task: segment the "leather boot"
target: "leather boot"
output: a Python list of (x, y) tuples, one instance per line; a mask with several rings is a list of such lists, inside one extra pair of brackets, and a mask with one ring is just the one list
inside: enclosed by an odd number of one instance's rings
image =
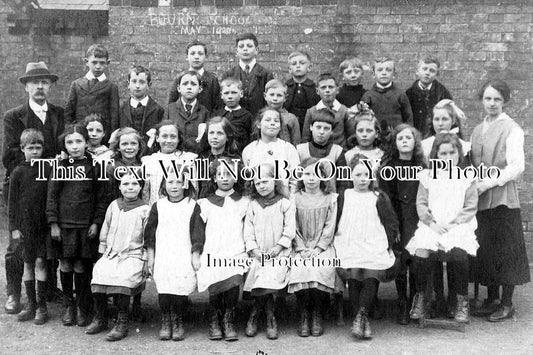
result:
[(223, 319), (224, 339), (227, 341), (234, 341), (238, 340), (238, 338), (236, 330), (234, 324), (235, 312), (233, 308), (227, 308)]
[(453, 295), (449, 293), (447, 303), (446, 310), (446, 314), (447, 318), (452, 319), (454, 319), (459, 306), (457, 302), (458, 298), (456, 297), (459, 295)]
[(408, 325), (410, 320), (409, 313), (409, 307), (407, 299), (401, 299), (399, 302), (399, 309), (397, 319), (398, 323), (402, 325)]
[(309, 326), (309, 313), (306, 307), (301, 307), (300, 312), (300, 322), (299, 327), (297, 332), (299, 336), (303, 337), (307, 337), (310, 335)]
[(366, 315), (366, 310), (363, 306), (363, 308), (360, 308), (353, 321), (351, 331), (352, 335), (353, 335), (361, 340), (364, 336), (364, 318)]
[(38, 325), (42, 325), (46, 323), (48, 319), (47, 300), (47, 281), (37, 281), (37, 307), (35, 316), (34, 320), (34, 324)]
[(268, 339), (277, 339), (278, 337), (278, 328), (274, 310), (274, 302), (273, 295), (269, 295), (266, 302), (265, 308), (267, 321), (267, 325), (266, 330)]
[(259, 317), (260, 313), (260, 300), (256, 299), (252, 308), (247, 324), (245, 332), (246, 336), (253, 337), (257, 334), (258, 322)]
[(370, 324), (368, 317), (365, 313), (363, 316), (363, 323), (364, 327), (363, 334), (363, 338), (368, 340), (369, 339), (373, 338), (372, 337), (371, 331)]
[(180, 314), (174, 314), (172, 318), (172, 340), (175, 341), (180, 341), (184, 339), (184, 331), (183, 316)]
[(457, 298), (455, 316), (454, 318), (456, 322), (463, 323), (469, 323), (469, 301), (467, 296), (457, 294), (456, 296)]
[(62, 320), (63, 325), (68, 326), (73, 326), (76, 322), (76, 308), (74, 299), (66, 296), (64, 298), (64, 308), (65, 308)]
[(90, 299), (92, 296), (90, 290), (90, 286), (86, 285), (88, 281), (86, 272), (80, 273), (74, 272), (74, 279), (76, 291), (77, 313), (76, 319), (78, 327), (85, 327), (91, 323), (90, 318), (91, 314), (89, 306), (92, 303)]
[(170, 340), (172, 335), (171, 321), (171, 317), (170, 313), (165, 313), (161, 315), (161, 328), (159, 334), (159, 339), (162, 340)]
[(410, 313), (410, 318), (415, 320), (420, 319), (425, 317), (425, 293), (423, 292), (417, 292), (415, 295)]
[(212, 340), (220, 340), (224, 337), (223, 336), (222, 330), (220, 324), (220, 311), (217, 309), (215, 309), (211, 311), (210, 321), (209, 332), (209, 339)]
[(90, 335), (99, 333), (103, 331), (108, 329), (107, 308), (107, 296), (103, 294), (103, 297), (96, 298), (96, 314), (93, 320), (90, 325), (86, 328), (85, 333)]
[(312, 318), (311, 335), (316, 337), (322, 335), (323, 333), (322, 321), (322, 317), (319, 308), (318, 310), (318, 306), (315, 302), (315, 306), (314, 309), (312, 313)]
[(20, 312), (21, 308), (20, 299), (20, 295), (18, 296), (12, 295), (8, 295), (8, 299), (7, 300), (4, 308), (7, 314), (17, 314)]
[(108, 341), (117, 341), (122, 339), (126, 337), (128, 333), (128, 316), (127, 312), (119, 312), (117, 322), (116, 324), (110, 332), (106, 335), (105, 339)]
[(18, 314), (17, 318), (19, 322), (29, 321), (34, 319), (37, 306), (36, 303), (36, 299), (35, 280), (31, 280), (27, 281), (24, 281), (25, 286), (28, 300), (22, 311)]

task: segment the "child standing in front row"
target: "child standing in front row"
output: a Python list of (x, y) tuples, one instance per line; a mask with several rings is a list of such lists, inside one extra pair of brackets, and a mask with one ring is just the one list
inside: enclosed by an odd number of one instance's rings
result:
[(362, 96), (366, 91), (361, 83), (361, 80), (364, 72), (363, 63), (361, 59), (357, 57), (351, 57), (342, 62), (339, 67), (344, 84), (339, 90), (337, 97), (337, 100), (342, 104), (350, 108), (360, 103)]
[(158, 339), (179, 341), (184, 339), (184, 331), (183, 318), (187, 302), (187, 298), (197, 287), (196, 275), (192, 265), (190, 226), (190, 222), (196, 203), (192, 198), (194, 190), (188, 179), (189, 170), (185, 169), (179, 176), (171, 172), (161, 183), (162, 198), (152, 205), (145, 229), (145, 242), (148, 252), (148, 269), (152, 274), (157, 289), (161, 314), (161, 327)]
[[(46, 211), (47, 219), (51, 229), (51, 237), (47, 242), (47, 249), (48, 259), (60, 259), (60, 269), (61, 283), (64, 296), (65, 312), (62, 321), (65, 326), (73, 326), (76, 322), (79, 327), (88, 325), (92, 306), (92, 300), (90, 284), (92, 264), (97, 256), (98, 248), (98, 230), (104, 219), (106, 203), (104, 183), (97, 180), (100, 175), (99, 166), (93, 166), (93, 162), (86, 154), (86, 149), (89, 139), (87, 131), (83, 125), (72, 125), (66, 128), (60, 139), (64, 150), (68, 154), (68, 158), (59, 162), (59, 166), (67, 171), (82, 171), (85, 176), (70, 176), (68, 180), (59, 180), (52, 176), (49, 180)], [(73, 297), (73, 280), (76, 288), (76, 304)]]
[[(405, 325), (409, 324), (409, 315), (410, 305), (416, 291), (415, 274), (413, 268), (413, 259), (405, 249), (405, 247), (414, 234), (419, 220), (416, 210), (416, 199), (419, 183), (418, 179), (408, 178), (399, 179), (399, 174), (390, 180), (383, 179), (380, 173), (379, 178), (379, 186), (389, 197), (399, 221), (400, 235), (400, 242), (394, 249), (400, 251), (400, 269), (395, 281), (398, 298), (399, 309), (397, 317), (398, 324)], [(389, 167), (395, 169), (422, 169), (425, 165), (425, 161), (421, 143), (420, 133), (413, 127), (407, 124), (399, 124), (393, 132), (391, 150), (385, 155), (381, 168)], [(409, 269), (409, 298), (407, 294), (407, 275)]]
[[(39, 164), (31, 164), (32, 159), (38, 159), (42, 156), (44, 145), (44, 137), (42, 132), (32, 128), (23, 130), (20, 139), (20, 147), (25, 157), (25, 161), (17, 166), (12, 172), (10, 176), (8, 208), (9, 222), (9, 229), (12, 240), (21, 243), (24, 266), (23, 279), (27, 294), (27, 303), (22, 311), (18, 315), (18, 321), (34, 320), (35, 325), (41, 325), (47, 322), (48, 314), (46, 300), (46, 282), (47, 278), (46, 257), (46, 238), (48, 230), (45, 215), (47, 188), (47, 179), (51, 170), (49, 166), (45, 167), (44, 181), (37, 180), (39, 173)], [(37, 288), (34, 280), (37, 279)]]
[(198, 200), (191, 222), (195, 227), (191, 235), (192, 240), (193, 266), (197, 272), (199, 292), (209, 291), (209, 299), (212, 307), (209, 330), (209, 340), (219, 340), (223, 338), (227, 341), (233, 341), (238, 340), (235, 324), (235, 308), (239, 299), (240, 287), (243, 283), (243, 275), (247, 270), (243, 263), (247, 258), (243, 234), (244, 220), (249, 202), (248, 198), (242, 196), (235, 179), (228, 169), (238, 177), (241, 169), (234, 169), (234, 164), (230, 157), (222, 157), (228, 164), (229, 168), (222, 164), (220, 160), (214, 161), (210, 168), (211, 175), (216, 182), (217, 188), (215, 192), (206, 198)]
[[(267, 164), (261, 164), (256, 168), (257, 176), (253, 179), (251, 201), (246, 214), (244, 229), (244, 235), (246, 246), (246, 250), (254, 259), (242, 290), (250, 293), (254, 298), (254, 304), (246, 328), (246, 335), (252, 337), (257, 334), (258, 321), (261, 310), (265, 309), (267, 321), (267, 339), (278, 339), (278, 329), (275, 317), (274, 294), (285, 287), (288, 282), (288, 265), (281, 260), (291, 256), (292, 249), (291, 244), (295, 234), (295, 208), (293, 203), (280, 192), (278, 182), (274, 180), (274, 166)], [(261, 261), (266, 255), (271, 258), (272, 262), (266, 261), (263, 266)]]
[[(476, 181), (469, 178), (461, 178), (449, 177), (447, 171), (438, 170), (434, 176), (431, 170), (425, 170), (420, 173), (420, 182), (417, 195), (417, 210), (420, 220), (418, 227), (413, 237), (406, 246), (406, 250), (414, 257), (414, 265), (416, 269), (417, 290), (410, 314), (411, 319), (420, 319), (425, 317), (426, 304), (428, 299), (427, 290), (427, 281), (431, 271), (430, 254), (441, 250), (445, 252), (452, 276), (457, 300), (455, 314), (456, 322), (469, 323), (468, 278), (469, 274), (468, 255), (475, 255), (479, 246), (476, 240), (475, 231), (477, 227), (476, 217), (478, 197)], [(441, 133), (436, 138), (429, 158), (434, 159), (451, 160), (453, 167), (461, 164), (463, 159), (462, 146), (457, 136), (452, 133)]]
[(289, 73), (291, 74), (292, 78), (286, 81), (287, 91), (287, 97), (284, 106), (287, 111), (297, 116), (300, 127), (303, 129), (305, 117), (307, 110), (317, 104), (321, 100), (316, 91), (316, 84), (308, 76), (309, 73), (312, 67), (311, 57), (307, 52), (301, 51), (295, 51), (288, 55)]
[[(319, 180), (315, 172), (316, 164), (320, 164), (318, 158), (309, 158), (302, 162), (301, 166), (305, 168), (302, 178), (303, 183), (299, 183), (300, 190), (295, 194), (296, 216), (296, 236), (293, 243), (297, 258), (304, 259), (331, 260), (335, 259), (335, 250), (333, 244), (337, 213), (337, 194), (330, 192), (327, 183)], [(328, 295), (334, 292), (336, 272), (334, 267), (310, 267), (302, 265), (300, 259), (300, 264), (290, 269), (288, 293), (296, 293), (300, 315), (300, 322), (297, 335), (304, 337), (311, 335), (320, 336), (323, 332), (321, 312), (322, 300)]]
[(126, 173), (120, 179), (119, 188), (122, 196), (112, 202), (107, 211), (100, 235), (99, 253), (103, 255), (96, 263), (93, 270), (92, 290), (96, 305), (96, 315), (92, 322), (86, 330), (86, 334), (97, 334), (107, 329), (107, 297), (113, 294), (118, 310), (118, 316), (116, 325), (106, 336), (106, 341), (119, 341), (128, 335), (128, 310), (131, 297), (141, 293), (145, 286), (144, 280), (147, 256), (144, 247), (143, 229), (148, 216), (149, 205), (140, 198), (142, 186), (142, 180), (138, 180), (132, 173)]
[(391, 250), (393, 242), (398, 234), (398, 221), (389, 199), (386, 194), (374, 189), (369, 173), (362, 160), (367, 158), (361, 155), (356, 155), (350, 163), (353, 185), (353, 189), (349, 189), (339, 196), (338, 213), (339, 218), (334, 244), (342, 268), (337, 268), (340, 278), (348, 281), (349, 292), (354, 311), (358, 310), (351, 329), (352, 334), (358, 338), (370, 339), (372, 335), (367, 314), (372, 305), (380, 281), (384, 282), (389, 281), (388, 277), (395, 263), (395, 257)]

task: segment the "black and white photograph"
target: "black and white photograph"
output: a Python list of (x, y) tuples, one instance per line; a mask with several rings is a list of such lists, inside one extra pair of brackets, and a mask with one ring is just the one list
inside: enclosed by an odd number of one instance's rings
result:
[(530, 280), (533, 257), (533, 6), (530, 0), (0, 0), (0, 147), (0, 291), (0, 353), (5, 354), (420, 354), (525, 354), (533, 352), (533, 285)]

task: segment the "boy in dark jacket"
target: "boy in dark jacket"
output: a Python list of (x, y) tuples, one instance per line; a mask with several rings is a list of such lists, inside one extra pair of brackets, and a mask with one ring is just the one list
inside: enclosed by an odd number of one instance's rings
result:
[(417, 79), (410, 88), (406, 89), (406, 94), (410, 102), (413, 114), (413, 119), (414, 127), (418, 129), (423, 137), (429, 136), (432, 122), (433, 107), (440, 101), (444, 99), (453, 99), (447, 88), (435, 79), (439, 75), (440, 63), (436, 57), (429, 55), (424, 57), (419, 61), (416, 72)]
[[(194, 40), (187, 45), (186, 50), (186, 57), (189, 64), (188, 70), (196, 71), (201, 76), (202, 86), (202, 90), (198, 96), (198, 100), (210, 113), (223, 106), (220, 97), (220, 88), (218, 80), (215, 74), (209, 71), (205, 70), (204, 65), (207, 54), (207, 48), (206, 44), (198, 40)], [(179, 94), (177, 90), (179, 84), (176, 77), (169, 91), (168, 100), (168, 104), (177, 101)]]
[(100, 114), (104, 123), (105, 137), (103, 142), (107, 143), (112, 132), (119, 127), (119, 94), (117, 85), (109, 81), (106, 76), (105, 71), (109, 63), (109, 55), (107, 49), (99, 44), (93, 44), (87, 51), (85, 61), (89, 70), (86, 75), (72, 82), (69, 92), (65, 107), (65, 122), (69, 124), (77, 123), (83, 121), (85, 117), (91, 114), (96, 113)]
[(407, 123), (412, 125), (413, 121), (413, 116), (410, 104), (405, 92), (395, 85), (393, 82), (395, 71), (395, 63), (390, 57), (380, 57), (375, 59), (373, 67), (375, 82), (373, 87), (363, 95), (362, 100), (367, 103), (374, 112), (381, 125), (382, 133), (388, 133), (400, 123)]
[(150, 70), (142, 66), (136, 66), (129, 70), (128, 77), (128, 87), (131, 97), (127, 100), (123, 102), (120, 108), (120, 127), (131, 127), (137, 130), (142, 136), (146, 143), (150, 138), (147, 134), (148, 131), (156, 126), (162, 119), (164, 115), (164, 108), (155, 102), (148, 94), (149, 89), (151, 85), (151, 75)]
[(253, 118), (250, 112), (240, 106), (240, 101), (243, 97), (242, 84), (239, 80), (231, 77), (223, 80), (220, 85), (221, 87), (221, 97), (225, 105), (225, 107), (218, 110), (213, 113), (212, 116), (218, 116), (227, 118), (233, 126), (238, 152), (241, 153), (244, 148), (250, 141), (251, 129), (253, 122)]
[(27, 294), (27, 302), (23, 310), (18, 315), (18, 321), (34, 320), (35, 325), (41, 325), (47, 322), (48, 316), (46, 298), (47, 294), (46, 240), (48, 229), (45, 212), (47, 192), (47, 179), (51, 169), (47, 165), (42, 171), (37, 163), (31, 163), (32, 159), (41, 159), (44, 149), (44, 137), (42, 132), (33, 128), (23, 130), (20, 139), (20, 147), (26, 159), (12, 171), (9, 193), (8, 211), (9, 219), (9, 229), (12, 239), (21, 244), (24, 267), (23, 279)]
[(222, 79), (232, 77), (241, 81), (243, 85), (243, 96), (240, 105), (247, 110), (254, 116), (266, 105), (263, 95), (266, 83), (274, 78), (272, 73), (257, 63), (256, 58), (258, 51), (258, 41), (255, 35), (251, 33), (245, 33), (236, 37), (237, 57), (239, 61), (237, 66), (224, 73)]
[(284, 106), (287, 111), (297, 116), (298, 118), (300, 128), (303, 128), (305, 117), (307, 110), (317, 104), (320, 100), (319, 94), (317, 94), (315, 82), (310, 79), (308, 75), (312, 67), (311, 59), (308, 53), (301, 51), (292, 52), (288, 57), (289, 72), (293, 77), (286, 82), (287, 88), (287, 97)]

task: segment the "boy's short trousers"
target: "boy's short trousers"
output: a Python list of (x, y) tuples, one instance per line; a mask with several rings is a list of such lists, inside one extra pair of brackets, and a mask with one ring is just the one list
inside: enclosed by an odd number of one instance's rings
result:
[(47, 238), (47, 253), (48, 259), (74, 258), (87, 259), (94, 259), (97, 257), (99, 240), (98, 235), (91, 239), (87, 236), (89, 227), (82, 227), (80, 228), (61, 228), (61, 241), (52, 240), (50, 234)]
[(42, 231), (30, 236), (23, 236), (21, 241), (22, 253), (22, 258), (25, 263), (34, 263), (37, 258), (47, 259), (46, 240), (48, 233), (47, 231)]

